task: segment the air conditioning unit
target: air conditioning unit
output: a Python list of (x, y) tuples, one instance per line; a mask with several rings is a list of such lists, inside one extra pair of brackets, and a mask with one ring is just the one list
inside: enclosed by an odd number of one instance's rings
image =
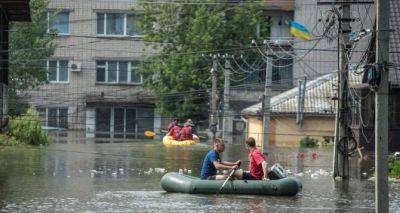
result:
[(71, 61), (69, 65), (69, 68), (71, 72), (80, 72), (81, 70), (81, 64), (80, 62), (72, 61)]

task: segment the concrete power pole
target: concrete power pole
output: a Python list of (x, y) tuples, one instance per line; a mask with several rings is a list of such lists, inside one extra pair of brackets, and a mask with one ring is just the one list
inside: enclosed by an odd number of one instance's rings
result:
[(388, 72), (387, 65), (389, 61), (389, 21), (390, 1), (386, 0), (376, 0), (376, 7), (377, 20), (376, 27), (376, 63), (381, 80), (379, 87), (375, 95), (375, 173), (376, 177), (375, 182), (375, 212), (384, 213), (389, 212), (388, 169), (388, 109), (389, 111), (388, 102), (388, 95), (389, 91), (388, 84)]
[(217, 80), (218, 82), (217, 75), (217, 69), (218, 67), (217, 56), (214, 55), (213, 58), (213, 66), (211, 70), (212, 82), (211, 101), (211, 110), (210, 125), (210, 129), (212, 133), (212, 140), (214, 141), (216, 137), (217, 127), (217, 102)]
[[(339, 96), (338, 101), (338, 108), (336, 116), (336, 121), (337, 123), (335, 131), (334, 162), (334, 166), (333, 177), (341, 177), (345, 179), (349, 178), (349, 167), (348, 146), (347, 128), (349, 128), (347, 121), (347, 116), (349, 116), (348, 97), (348, 76), (349, 72), (348, 59), (349, 50), (351, 49), (349, 34), (351, 32), (351, 28), (350, 24), (351, 20), (351, 7), (349, 0), (345, 0), (344, 2), (349, 2), (348, 4), (342, 4), (342, 14), (340, 18), (339, 17), (340, 25), (339, 30), (342, 43), (340, 45), (340, 69), (338, 73), (339, 86), (338, 91)], [(338, 146), (342, 146), (342, 152), (338, 151)]]
[(303, 115), (305, 100), (305, 95), (306, 89), (307, 79), (305, 76), (303, 80), (299, 80), (297, 104), (296, 122), (298, 124), (298, 128), (300, 129), (302, 124), (303, 119)]
[(230, 61), (227, 57), (225, 62), (224, 79), (224, 106), (223, 111), (224, 109), (223, 125), (223, 129), (222, 136), (224, 140), (230, 141), (232, 140), (233, 122), (233, 116), (230, 109), (230, 84), (231, 66)]
[(265, 81), (264, 99), (263, 102), (263, 144), (262, 148), (263, 150), (263, 154), (268, 155), (269, 151), (269, 146), (270, 126), (270, 122), (271, 108), (270, 104), (271, 98), (271, 94), (272, 74), (272, 59), (269, 55), (269, 53), (267, 53), (268, 55), (266, 63), (266, 67), (265, 74), (266, 72)]

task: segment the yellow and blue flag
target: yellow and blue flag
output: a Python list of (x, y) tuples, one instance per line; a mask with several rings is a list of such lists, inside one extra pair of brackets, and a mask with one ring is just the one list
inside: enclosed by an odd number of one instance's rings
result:
[(293, 21), (292, 21), (289, 23), (290, 27), (290, 33), (295, 37), (305, 40), (310, 40), (311, 38), (311, 34), (306, 27), (302, 25), (297, 22)]

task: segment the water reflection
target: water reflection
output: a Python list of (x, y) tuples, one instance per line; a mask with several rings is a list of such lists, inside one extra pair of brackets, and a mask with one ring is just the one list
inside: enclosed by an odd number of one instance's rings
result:
[[(268, 158), (271, 164), (277, 162), (295, 173), (303, 172), (305, 176), (299, 176), (303, 183), (303, 191), (296, 197), (276, 197), (223, 195), (217, 196), (174, 194), (163, 192), (159, 184), (160, 179), (166, 171), (180, 171), (198, 176), (204, 155), (212, 148), (207, 144), (200, 144), (189, 147), (164, 147), (160, 141), (139, 141), (127, 143), (99, 143), (77, 139), (63, 143), (55, 143), (48, 147), (13, 147), (0, 150), (0, 208), (7, 211), (24, 211), (28, 212), (47, 211), (134, 211), (139, 209), (145, 211), (182, 212), (193, 211), (206, 211), (273, 212), (326, 212), (344, 211), (373, 212), (374, 184), (366, 179), (364, 173), (370, 174), (371, 161), (352, 160), (350, 174), (353, 178), (348, 182), (334, 182), (329, 175), (325, 175), (319, 170), (331, 171), (332, 150), (328, 148), (315, 150), (294, 148), (272, 147)], [(248, 167), (248, 154), (243, 145), (228, 144), (223, 159), (230, 161), (240, 159), (245, 159), (243, 169)], [(400, 202), (399, 187), (393, 185), (391, 193), (391, 209), (400, 211)], [(304, 158), (299, 160), (299, 153), (304, 153)], [(311, 174), (320, 174), (313, 179)], [(317, 153), (317, 158), (312, 157), (313, 153)]]

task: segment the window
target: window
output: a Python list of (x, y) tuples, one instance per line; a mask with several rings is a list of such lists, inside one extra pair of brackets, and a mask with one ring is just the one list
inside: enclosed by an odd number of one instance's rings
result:
[(135, 137), (136, 129), (136, 109), (135, 109), (114, 108), (114, 138), (133, 138)]
[(68, 70), (68, 61), (66, 60), (49, 60), (46, 65), (48, 73), (48, 80), (52, 83), (68, 83), (69, 79)]
[(96, 137), (100, 137), (125, 138), (134, 138), (137, 132), (136, 123), (136, 109), (128, 108), (96, 108)]
[(110, 137), (110, 129), (111, 123), (110, 125), (111, 115), (111, 109), (109, 108), (97, 108), (96, 111), (96, 123), (95, 121), (96, 128), (95, 126), (96, 132), (96, 137)]
[(283, 86), (289, 88), (293, 87), (292, 86), (293, 76), (293, 60), (290, 56), (286, 56), (282, 57), (282, 56), (278, 58), (275, 58), (273, 62), (272, 73), (272, 84), (278, 86), (276, 85)]
[(40, 107), (36, 109), (38, 111), (43, 123), (43, 126), (61, 128), (68, 128), (68, 108), (66, 107), (58, 107), (44, 108), (40, 108)]
[(96, 82), (112, 83), (123, 84), (141, 84), (143, 80), (142, 76), (138, 74), (137, 66), (139, 62), (137, 61), (96, 61)]
[(42, 122), (42, 126), (47, 126), (47, 121), (46, 123), (47, 117), (46, 112), (46, 108), (37, 108), (38, 114), (39, 112), (39, 117), (41, 118)]
[(103, 36), (141, 36), (141, 30), (139, 26), (139, 15), (135, 14), (113, 13), (97, 13), (97, 34)]
[(56, 32), (61, 35), (68, 35), (69, 33), (69, 12), (63, 11), (64, 12), (49, 11), (48, 14), (48, 32)]

